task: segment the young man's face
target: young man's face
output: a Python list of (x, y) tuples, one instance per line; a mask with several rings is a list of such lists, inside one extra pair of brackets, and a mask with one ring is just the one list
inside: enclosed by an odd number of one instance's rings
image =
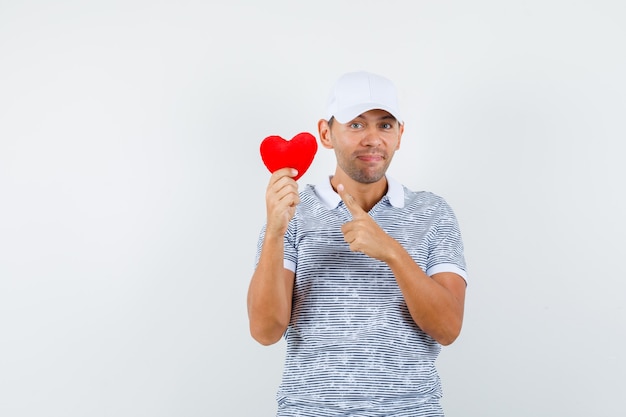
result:
[(342, 124), (335, 120), (325, 132), (321, 131), (323, 145), (335, 150), (338, 166), (352, 179), (361, 183), (375, 183), (383, 177), (390, 163), (395, 152), (399, 147), (404, 127), (392, 116), (387, 111), (375, 109), (365, 112), (348, 123)]

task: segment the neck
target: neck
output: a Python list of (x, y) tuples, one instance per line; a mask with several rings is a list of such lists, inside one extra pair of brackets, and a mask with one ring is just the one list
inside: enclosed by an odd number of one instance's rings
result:
[(385, 176), (376, 182), (372, 183), (359, 183), (346, 176), (336, 173), (331, 179), (331, 185), (336, 192), (338, 184), (343, 184), (347, 192), (352, 195), (361, 208), (365, 211), (368, 212), (378, 203), (387, 192), (388, 186), (387, 180)]

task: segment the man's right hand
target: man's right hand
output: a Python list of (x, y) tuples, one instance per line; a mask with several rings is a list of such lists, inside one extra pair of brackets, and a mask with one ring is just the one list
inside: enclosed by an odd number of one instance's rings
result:
[(271, 175), (266, 192), (266, 205), (267, 217), (266, 234), (277, 234), (284, 235), (287, 229), (289, 221), (292, 219), (295, 213), (296, 206), (300, 201), (297, 182), (293, 179), (297, 174), (297, 170), (290, 168), (283, 168), (276, 171)]

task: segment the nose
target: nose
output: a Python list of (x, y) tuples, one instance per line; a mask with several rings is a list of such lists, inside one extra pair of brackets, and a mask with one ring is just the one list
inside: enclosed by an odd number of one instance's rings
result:
[(361, 142), (363, 146), (374, 147), (380, 145), (382, 141), (380, 135), (380, 133), (376, 127), (377, 126), (368, 126), (363, 133), (363, 137)]

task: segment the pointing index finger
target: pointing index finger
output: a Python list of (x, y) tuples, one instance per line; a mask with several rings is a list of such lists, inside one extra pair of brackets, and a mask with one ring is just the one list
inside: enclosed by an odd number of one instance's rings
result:
[(338, 193), (346, 206), (354, 218), (362, 215), (367, 213), (361, 208), (352, 195), (346, 192), (343, 184), (338, 184), (337, 189)]

